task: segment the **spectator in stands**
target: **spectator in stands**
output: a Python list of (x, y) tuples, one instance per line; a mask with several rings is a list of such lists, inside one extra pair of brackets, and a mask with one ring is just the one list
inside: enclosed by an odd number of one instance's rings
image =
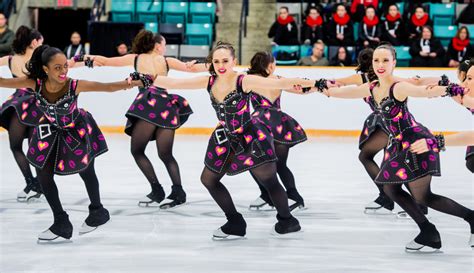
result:
[(323, 19), (317, 7), (311, 7), (301, 29), (302, 43), (308, 45), (313, 44), (319, 40), (324, 40), (323, 33)]
[(418, 6), (408, 22), (407, 31), (408, 29), (408, 37), (410, 40), (419, 38), (421, 33), (424, 26), (432, 26), (432, 23), (429, 17), (428, 13), (425, 12), (425, 8), (422, 6)]
[(463, 24), (474, 24), (474, 15), (473, 17), (474, 11), (474, 3), (471, 3), (463, 9), (458, 18), (456, 21), (456, 24), (462, 23)]
[(336, 10), (332, 17), (327, 26), (327, 36), (328, 44), (332, 46), (349, 46), (354, 45), (354, 33), (353, 24), (350, 17), (347, 13), (346, 7), (342, 4), (338, 4), (336, 7)]
[(365, 9), (365, 15), (362, 21), (359, 26), (359, 45), (364, 48), (370, 47), (373, 48), (377, 47), (381, 40), (382, 34), (382, 28), (379, 22), (380, 22), (378, 17), (376, 14), (375, 7), (370, 6)]
[(338, 48), (338, 52), (337, 53), (331, 60), (329, 65), (332, 66), (342, 66), (342, 67), (346, 66), (350, 66), (352, 65), (352, 61), (346, 49), (346, 48), (341, 46), (341, 47)]
[(371, 6), (377, 9), (379, 0), (353, 0), (350, 8), (352, 20), (355, 21), (360, 22), (366, 14), (365, 10), (370, 6)]
[(81, 43), (81, 38), (80, 34), (76, 31), (71, 34), (71, 39), (70, 37), (71, 44), (64, 49), (64, 52), (67, 58), (68, 59), (72, 58), (72, 57), (85, 54), (84, 46)]
[(473, 47), (470, 43), (470, 35), (468, 30), (465, 26), (461, 26), (463, 27), (459, 28), (455, 36), (450, 43), (448, 47), (447, 54), (447, 63), (449, 67), (458, 67), (460, 62), (462, 62), (465, 60), (469, 60), (473, 55)]
[(6, 56), (11, 54), (12, 52), (12, 43), (14, 39), (14, 32), (9, 29), (7, 24), (7, 20), (4, 14), (0, 12), (0, 57)]
[(269, 38), (274, 38), (273, 43), (277, 45), (299, 45), (298, 37), (298, 33), (297, 26), (293, 17), (289, 15), (289, 11), (287, 7), (281, 7), (279, 10), (279, 15), (277, 19), (273, 24), (270, 29), (268, 35)]
[(380, 18), (383, 14), (388, 14), (390, 6), (392, 5), (396, 5), (398, 1), (399, 2), (401, 1), (395, 0), (383, 0), (382, 3), (381, 8), (379, 9), (377, 14), (378, 14)]
[(433, 29), (429, 26), (423, 26), (422, 31), (421, 38), (415, 40), (410, 48), (410, 54), (412, 58), (410, 62), (410, 66), (415, 67), (439, 67), (443, 66), (443, 55), (445, 51), (439, 40), (433, 38)]
[(382, 40), (388, 42), (394, 46), (399, 46), (406, 43), (406, 31), (398, 6), (395, 4), (393, 4), (388, 7), (388, 10), (385, 17), (387, 17), (383, 23), (382, 30)]
[(325, 47), (324, 43), (321, 41), (317, 41), (313, 46), (312, 51), (312, 55), (310, 56), (301, 58), (298, 62), (297, 65), (304, 66), (327, 66), (329, 65), (329, 61), (323, 56)]
[(118, 43), (116, 49), (117, 53), (116, 51), (116, 56), (123, 56), (128, 54), (129, 50), (129, 49), (126, 43), (121, 41), (121, 42)]

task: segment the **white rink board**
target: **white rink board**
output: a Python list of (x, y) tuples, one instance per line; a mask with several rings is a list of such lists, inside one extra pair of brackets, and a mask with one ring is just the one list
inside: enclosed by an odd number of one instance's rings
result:
[[(361, 129), (361, 125), (370, 111), (369, 107), (361, 99), (351, 100), (345, 100), (325, 97), (318, 94), (312, 94), (303, 96), (284, 93), (282, 100), (282, 109), (291, 115), (302, 124), (305, 129), (357, 130)], [(458, 131), (472, 129), (474, 126), (470, 113), (448, 98), (424, 99), (415, 99), (411, 98), (409, 104), (410, 109), (417, 120), (432, 130)], [(104, 93), (95, 93), (81, 94), (79, 105), (92, 113), (100, 126), (124, 126), (126, 120), (124, 115), (137, 93), (137, 88), (112, 94)], [(218, 123), (205, 90), (170, 90), (170, 92), (181, 95), (188, 99), (194, 112), (184, 127), (212, 128)], [(106, 67), (101, 67), (90, 69), (84, 67), (71, 69), (68, 75), (73, 78), (107, 82), (121, 80), (133, 71), (133, 67), (122, 67), (118, 68)], [(333, 78), (348, 76), (354, 73), (354, 68), (335, 68), (327, 67), (321, 68), (285, 67), (277, 69), (276, 74), (287, 77), (304, 77), (315, 79), (322, 77)], [(422, 77), (448, 75), (451, 80), (456, 81), (456, 71), (452, 69), (441, 70), (405, 69), (398, 69), (395, 74), (401, 77), (411, 77), (418, 75)], [(169, 76), (179, 78), (193, 77), (197, 74), (171, 71)], [(0, 101), (4, 101), (13, 91), (0, 88)], [(6, 67), (1, 67), (0, 76), (5, 77), (11, 77), (10, 73)]]

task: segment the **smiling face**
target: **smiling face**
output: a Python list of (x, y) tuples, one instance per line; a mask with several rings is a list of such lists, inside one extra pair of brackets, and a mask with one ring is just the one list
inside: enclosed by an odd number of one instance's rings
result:
[(48, 80), (52, 82), (56, 82), (57, 83), (62, 84), (67, 80), (68, 66), (66, 56), (62, 53), (58, 53), (53, 56), (46, 66), (42, 66), (44, 70), (48, 76)]
[(215, 73), (218, 75), (224, 75), (228, 73), (232, 73), (233, 69), (236, 64), (236, 60), (232, 55), (230, 50), (223, 48), (219, 49), (217, 49), (214, 53), (212, 57), (212, 61)]
[(432, 38), (432, 34), (430, 30), (430, 29), (425, 27), (424, 29), (423, 27), (422, 34), (422, 38), (425, 40), (430, 40)]
[(467, 71), (465, 80), (464, 81), (461, 85), (466, 88), (469, 88), (470, 90), (474, 90), (474, 66), (471, 66), (469, 70)]
[(372, 63), (375, 73), (379, 79), (382, 78), (392, 75), (394, 69), (396, 65), (396, 60), (394, 60), (394, 57), (392, 53), (389, 49), (383, 48), (379, 48), (374, 51), (373, 56)]

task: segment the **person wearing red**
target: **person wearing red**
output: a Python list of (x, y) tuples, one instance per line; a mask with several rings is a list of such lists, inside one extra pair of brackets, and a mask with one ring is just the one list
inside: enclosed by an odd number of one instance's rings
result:
[(388, 42), (394, 46), (400, 46), (406, 42), (406, 29), (403, 22), (398, 6), (395, 4), (391, 4), (388, 8), (385, 18), (386, 18), (382, 26), (382, 40)]
[(277, 45), (299, 45), (298, 36), (297, 26), (295, 21), (293, 17), (289, 15), (289, 11), (287, 7), (281, 7), (279, 11), (279, 15), (277, 19), (273, 24), (270, 29), (268, 33), (268, 37), (273, 39), (273, 43)]
[(415, 10), (414, 14), (411, 17), (408, 22), (407, 28), (408, 32), (408, 36), (410, 40), (411, 39), (419, 38), (421, 34), (422, 30), (423, 27), (427, 25), (431, 26), (433, 25), (429, 17), (428, 13), (426, 13), (425, 8), (422, 6), (418, 6)]
[(470, 43), (470, 35), (468, 29), (464, 26), (459, 28), (455, 36), (450, 43), (448, 47), (447, 54), (447, 63), (449, 67), (458, 67), (461, 62), (468, 60), (473, 56), (473, 47)]
[(382, 34), (382, 29), (379, 23), (380, 21), (378, 17), (375, 13), (375, 7), (370, 6), (365, 9), (365, 15), (362, 21), (359, 26), (359, 45), (364, 48), (368, 48), (369, 47), (373, 48), (377, 47), (380, 42)]
[(346, 7), (342, 4), (338, 4), (336, 7), (335, 12), (332, 16), (332, 20), (330, 20), (327, 26), (327, 40), (329, 45), (334, 46), (350, 46), (354, 45), (354, 33), (353, 24), (350, 17), (347, 13)]
[(354, 0), (351, 5), (350, 9), (353, 20), (357, 21), (358, 22), (362, 20), (365, 15), (365, 11), (367, 8), (371, 6), (375, 8), (378, 7), (378, 0)]
[(306, 44), (308, 45), (316, 43), (319, 40), (324, 40), (323, 33), (323, 19), (317, 7), (311, 7), (301, 29), (301, 33), (302, 37), (301, 38), (302, 44)]

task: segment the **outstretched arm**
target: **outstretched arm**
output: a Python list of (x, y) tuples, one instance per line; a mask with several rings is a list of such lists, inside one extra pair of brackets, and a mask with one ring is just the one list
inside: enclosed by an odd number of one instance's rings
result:
[(154, 85), (166, 89), (203, 89), (207, 88), (208, 80), (209, 82), (209, 77), (207, 76), (196, 77), (188, 79), (180, 79), (163, 76), (158, 76), (155, 78)]
[(196, 73), (201, 72), (207, 72), (208, 70), (208, 64), (206, 63), (201, 63), (197, 64), (195, 60), (186, 63), (179, 60), (175, 58), (167, 57), (166, 59), (171, 70), (172, 69), (180, 71)]
[(336, 87), (327, 89), (327, 91), (323, 92), (325, 94), (330, 97), (343, 98), (348, 99), (363, 98), (371, 95), (370, 94), (369, 87), (370, 83), (366, 83), (358, 86), (352, 86)]
[(97, 55), (89, 55), (85, 56), (85, 58), (90, 57), (94, 62), (94, 66), (133, 66), (136, 54), (128, 54), (120, 57), (116, 57), (108, 58), (103, 56)]
[(405, 82), (409, 83), (413, 85), (419, 86), (434, 85), (438, 85), (438, 82), (442, 79), (439, 77), (418, 77), (408, 78), (394, 77), (395, 81), (400, 82)]
[(79, 80), (77, 85), (76, 94), (78, 94), (81, 92), (113, 92), (121, 90), (129, 89), (135, 87), (143, 87), (143, 83), (139, 80), (131, 81), (127, 79), (122, 81), (106, 83), (98, 82), (93, 81)]
[(243, 78), (242, 85), (243, 89), (247, 92), (249, 92), (252, 90), (260, 90), (258, 89), (271, 90), (279, 89), (288, 90), (292, 89), (296, 86), (307, 87), (313, 87), (315, 83), (315, 80), (310, 80), (298, 78), (283, 78), (279, 79), (265, 78), (257, 76), (251, 75), (247, 75)]
[(362, 78), (360, 74), (355, 74), (347, 77), (334, 79), (335, 82), (340, 85), (359, 85), (363, 84)]
[[(474, 131), (465, 131), (467, 132), (456, 133), (458, 134), (449, 135), (444, 137), (444, 146), (470, 146), (474, 145)], [(423, 138), (418, 140), (411, 144), (410, 149), (411, 153), (421, 154), (427, 152), (431, 149), (427, 139)]]
[(0, 78), (0, 87), (11, 88), (15, 89), (26, 88), (35, 89), (36, 85), (35, 81), (26, 77), (21, 77), (19, 78), (7, 78), (9, 79), (4, 78)]
[[(394, 95), (398, 101), (404, 101), (408, 97), (425, 97), (429, 98), (442, 96), (447, 94), (447, 90), (449, 90), (450, 86), (416, 86), (412, 84), (405, 82), (401, 82), (396, 84), (394, 88)], [(460, 88), (462, 87), (457, 87)]]

